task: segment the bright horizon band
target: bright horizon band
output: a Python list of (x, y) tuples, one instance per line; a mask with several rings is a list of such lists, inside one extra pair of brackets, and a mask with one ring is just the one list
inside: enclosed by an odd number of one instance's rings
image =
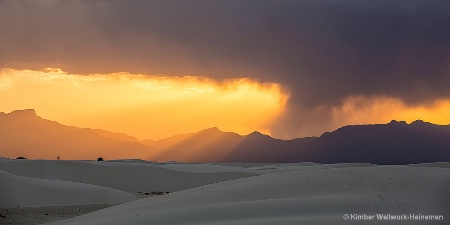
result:
[[(450, 99), (436, 100), (433, 104), (423, 105), (408, 105), (399, 99), (387, 96), (350, 96), (343, 100), (340, 105), (331, 106), (321, 105), (307, 112), (301, 111), (303, 122), (297, 131), (286, 132), (279, 128), (287, 127), (292, 122), (283, 118), (291, 118), (296, 112), (289, 103), (290, 94), (286, 88), (277, 83), (265, 83), (245, 78), (225, 80), (221, 82), (200, 76), (173, 77), (169, 76), (122, 73), (82, 75), (70, 74), (56, 68), (48, 68), (42, 71), (7, 69), (0, 69), (0, 111), (9, 112), (20, 109), (33, 108), (41, 117), (67, 125), (102, 129), (131, 135), (141, 139), (151, 139), (155, 140), (179, 134), (196, 132), (211, 127), (218, 127), (222, 130), (234, 132), (245, 135), (254, 131), (258, 131), (277, 138), (286, 139), (308, 136), (319, 136), (324, 132), (333, 130), (348, 124), (365, 124), (386, 123), (392, 120), (405, 121), (409, 123), (418, 119), (437, 124), (450, 124)], [(331, 118), (319, 123), (317, 117)]]

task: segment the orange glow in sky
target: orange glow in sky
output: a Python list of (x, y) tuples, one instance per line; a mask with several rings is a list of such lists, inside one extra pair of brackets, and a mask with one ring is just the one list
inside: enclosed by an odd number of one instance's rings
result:
[(170, 77), (123, 73), (83, 75), (68, 74), (61, 70), (49, 68), (43, 71), (4, 69), (0, 70), (0, 111), (9, 112), (18, 109), (32, 108), (43, 118), (56, 121), (63, 124), (80, 127), (97, 128), (129, 134), (140, 139), (148, 138), (153, 139), (158, 139), (177, 134), (194, 132), (211, 127), (217, 127), (223, 130), (246, 134), (256, 130), (270, 134), (270, 125), (284, 110), (288, 98), (287, 94), (283, 93), (279, 85), (271, 83), (261, 83), (247, 79), (236, 79), (219, 82), (202, 77), (189, 76), (185, 77)]
[[(432, 104), (410, 106), (399, 99), (386, 96), (354, 96), (346, 98), (340, 105), (334, 107), (320, 106), (310, 112), (310, 120), (301, 127), (301, 131), (286, 136), (273, 133), (271, 129), (287, 111), (287, 103), (289, 96), (279, 84), (271, 83), (263, 83), (248, 79), (231, 79), (220, 82), (203, 77), (192, 76), (180, 77), (170, 77), (123, 73), (82, 75), (69, 74), (59, 69), (48, 69), (41, 71), (6, 69), (0, 69), (0, 112), (9, 112), (19, 109), (32, 108), (43, 118), (78, 127), (97, 128), (131, 135), (141, 139), (151, 139), (155, 140), (179, 134), (196, 132), (211, 127), (217, 127), (223, 131), (230, 131), (242, 134), (247, 134), (256, 130), (280, 138), (288, 139), (305, 136), (318, 136), (327, 131), (331, 131), (349, 124), (366, 124), (387, 123), (391, 120), (411, 122), (418, 119), (437, 124), (450, 124), (450, 99), (437, 100)], [(321, 116), (331, 116), (326, 123), (321, 123)]]
[(332, 109), (335, 124), (334, 125), (339, 127), (345, 124), (361, 124), (382, 123), (386, 123), (392, 120), (403, 121), (410, 123), (419, 119), (424, 121), (442, 125), (450, 124), (450, 100), (446, 99), (436, 100), (433, 104), (425, 105), (417, 105), (415, 106), (407, 105), (399, 99), (384, 96), (368, 97), (348, 97), (341, 105)]

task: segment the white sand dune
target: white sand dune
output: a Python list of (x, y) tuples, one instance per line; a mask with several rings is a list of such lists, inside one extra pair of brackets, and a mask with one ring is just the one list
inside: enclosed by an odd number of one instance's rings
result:
[(375, 166), (374, 164), (362, 163), (350, 163), (328, 164), (306, 163), (280, 163), (278, 164), (255, 164), (250, 166), (243, 164), (235, 164), (235, 166), (240, 166), (257, 171), (261, 173), (264, 171), (266, 173), (276, 173), (292, 171), (303, 170), (313, 170), (322, 169), (339, 168), (354, 167), (358, 167)]
[[(412, 166), (373, 166), (353, 167), (348, 165), (341, 168), (322, 168), (270, 174), (250, 177), (218, 183), (147, 199), (143, 199), (119, 205), (71, 219), (55, 223), (56, 224), (169, 224), (173, 225), (190, 224), (212, 224), (216, 225), (241, 224), (251, 225), (256, 224), (266, 225), (271, 224), (380, 224), (449, 224), (450, 214), (450, 194), (448, 190), (450, 186), (450, 169)], [(401, 214), (423, 214), (443, 215), (445, 221), (425, 221), (421, 220), (397, 221), (365, 221), (345, 220), (341, 217), (345, 214), (375, 214), (378, 213)]]
[(434, 162), (436, 163), (431, 163), (415, 164), (411, 164), (411, 166), (428, 167), (446, 168), (450, 168), (450, 163), (448, 162)]
[[(295, 163), (287, 164), (203, 163), (158, 163), (139, 160), (120, 160), (100, 162), (94, 161), (12, 160), (1, 158), (0, 163), (0, 207), (31, 206), (72, 205), (116, 203), (131, 201), (137, 198), (119, 190), (134, 194), (140, 191), (170, 191), (170, 194), (129, 202), (65, 221), (60, 221), (55, 224), (171, 224), (175, 225), (188, 224), (211, 224), (215, 225), (242, 224), (422, 224), (448, 224), (450, 208), (450, 170), (447, 163), (422, 164), (403, 166), (380, 166), (369, 164), (335, 164)], [(444, 215), (445, 221), (355, 221), (342, 219), (343, 214), (375, 214), (377, 213), (404, 214), (423, 214)]]
[(184, 172), (197, 173), (218, 173), (229, 172), (246, 173), (265, 174), (265, 172), (257, 170), (254, 170), (256, 169), (251, 167), (247, 168), (245, 168), (238, 166), (224, 165), (209, 163), (165, 163), (167, 164), (163, 164), (157, 165), (157, 167), (172, 170)]
[[(22, 160), (9, 160), (5, 161), (0, 161), (0, 169), (13, 174), (28, 177), (71, 181), (102, 186), (137, 194), (137, 192), (166, 191), (171, 192), (178, 191), (209, 184), (246, 177), (258, 175), (259, 172), (249, 169), (234, 167), (228, 167), (217, 165), (196, 165), (192, 164), (190, 169), (188, 164), (179, 166), (153, 163), (135, 160), (110, 162), (106, 161), (101, 162), (93, 161)], [(200, 172), (203, 170), (209, 171), (208, 173)]]
[(31, 207), (54, 206), (82, 205), (95, 204), (116, 204), (130, 201), (138, 199), (135, 196), (125, 192), (109, 188), (86, 184), (64, 181), (33, 178), (23, 177), (11, 174), (4, 171), (0, 170), (0, 208), (13, 207)]
[(361, 163), (351, 163), (329, 164), (305, 163), (257, 163), (253, 164), (245, 163), (156, 163), (155, 166), (172, 170), (184, 172), (201, 173), (233, 172), (248, 173), (261, 174), (276, 173), (299, 170), (310, 170), (332, 168), (357, 167), (372, 166), (375, 164)]
[(0, 162), (5, 161), (10, 161), (10, 159), (4, 157), (0, 157)]

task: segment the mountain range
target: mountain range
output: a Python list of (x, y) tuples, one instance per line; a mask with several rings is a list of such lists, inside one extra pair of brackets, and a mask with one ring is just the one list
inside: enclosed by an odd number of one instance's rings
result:
[(147, 156), (152, 149), (145, 145), (140, 143), (136, 138), (123, 134), (114, 133), (97, 129), (79, 128), (60, 124), (56, 122), (47, 120), (37, 116), (33, 109), (27, 109), (25, 110), (17, 110), (10, 113), (0, 113), (0, 155), (11, 158), (24, 157), (38, 159), (56, 159), (59, 155), (61, 159), (97, 159), (98, 157), (111, 158), (141, 158)]
[(100, 156), (106, 159), (131, 158), (137, 158), (155, 161), (206, 162), (242, 162), (265, 163), (284, 163), (305, 162), (328, 163), (363, 163), (386, 164), (405, 164), (450, 161), (450, 125), (436, 125), (419, 120), (409, 123), (393, 121), (387, 124), (361, 125), (351, 125), (342, 127), (332, 132), (327, 132), (318, 137), (310, 137), (287, 140), (277, 139), (260, 133), (256, 131), (247, 135), (241, 135), (231, 132), (223, 132), (216, 128), (210, 128), (195, 133), (178, 135), (157, 141), (151, 140), (139, 140), (131, 136), (97, 129), (79, 128), (61, 124), (38, 117), (33, 109), (14, 111), (10, 113), (0, 113), (0, 156), (11, 157), (23, 156), (33, 158), (53, 159), (60, 155), (62, 159), (95, 159)]

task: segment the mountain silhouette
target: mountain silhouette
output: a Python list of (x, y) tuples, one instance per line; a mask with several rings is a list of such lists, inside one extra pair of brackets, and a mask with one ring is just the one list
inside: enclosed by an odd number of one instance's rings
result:
[[(309, 147), (312, 142), (318, 138), (314, 137), (299, 138), (291, 140), (286, 140), (276, 139), (267, 135), (262, 134), (258, 132), (254, 132), (245, 136), (244, 135), (241, 142), (229, 152), (227, 156), (222, 159), (227, 162), (252, 162), (256, 163), (269, 162), (298, 162), (298, 158), (305, 158), (301, 155), (304, 154), (307, 147)], [(253, 160), (249, 159), (253, 158)]]
[(131, 136), (97, 129), (79, 128), (60, 124), (37, 116), (33, 109), (15, 110), (10, 113), (0, 113), (0, 156), (14, 158), (21, 156), (29, 158), (54, 159), (59, 156), (63, 159), (95, 159), (101, 156), (106, 159), (137, 158), (160, 161), (205, 162), (289, 163), (298, 162), (338, 163), (408, 164), (450, 161), (450, 125), (436, 125), (419, 120), (409, 123), (393, 121), (387, 124), (361, 125), (348, 125), (331, 132), (327, 132), (318, 137), (311, 137), (283, 140), (274, 138), (255, 131), (247, 135), (241, 135), (231, 132), (223, 132), (216, 128), (207, 129), (194, 133), (177, 135), (156, 141), (148, 140), (140, 141)]
[[(159, 153), (152, 156), (151, 160), (163, 161), (174, 160), (186, 162), (220, 162), (225, 155), (229, 154), (230, 149), (231, 150), (241, 142), (243, 136), (230, 132), (223, 132), (216, 128), (209, 128), (211, 129), (206, 129), (194, 134), (184, 135), (182, 140), (176, 143), (172, 143), (171, 146)], [(168, 141), (166, 139), (162, 141)]]
[(436, 125), (418, 120), (408, 124), (402, 122), (392, 121), (388, 124), (367, 125), (345, 126), (333, 132), (323, 134), (309, 151), (315, 151), (316, 155), (315, 161), (322, 163), (345, 162), (356, 162), (386, 164), (404, 164), (421, 163), (443, 161), (450, 161), (450, 125)]
[(418, 120), (411, 123), (392, 121), (388, 124), (362, 125), (351, 125), (340, 128), (332, 132), (327, 132), (319, 137), (310, 137), (287, 140), (276, 139), (258, 132), (254, 132), (248, 135), (242, 136), (232, 133), (222, 132), (215, 128), (206, 130), (190, 135), (171, 147), (151, 157), (152, 160), (171, 160), (189, 162), (236, 162), (259, 163), (282, 163), (305, 162), (328, 163), (363, 163), (386, 164), (405, 164), (450, 161), (450, 125), (436, 125)]
[(97, 129), (78, 128), (70, 126), (66, 126), (53, 121), (47, 120), (37, 116), (33, 109), (28, 109), (24, 110), (17, 110), (10, 113), (0, 113), (0, 151), (2, 156), (13, 158), (20, 156), (31, 158), (38, 158), (55, 159), (58, 155), (63, 159), (95, 159), (100, 156), (106, 159), (117, 158), (140, 158), (148, 156), (152, 149), (142, 144), (135, 138), (124, 134), (119, 134)]
[(187, 134), (182, 134), (176, 135), (166, 138), (155, 141), (156, 140), (147, 139), (141, 140), (141, 144), (142, 143), (150, 147), (161, 150), (166, 149), (167, 149), (178, 143), (191, 136), (196, 133), (189, 133)]

